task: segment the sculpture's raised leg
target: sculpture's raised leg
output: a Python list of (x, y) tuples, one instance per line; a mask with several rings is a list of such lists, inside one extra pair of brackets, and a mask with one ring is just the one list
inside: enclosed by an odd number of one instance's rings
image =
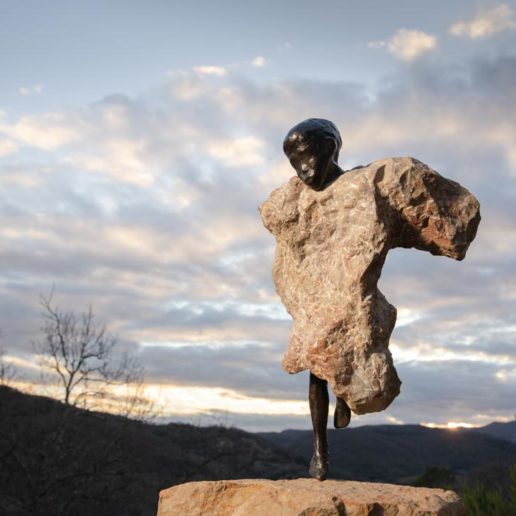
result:
[(349, 425), (351, 418), (351, 411), (349, 407), (343, 398), (336, 397), (336, 406), (334, 414), (334, 427), (338, 429), (347, 427)]
[(325, 480), (327, 476), (328, 464), (327, 420), (328, 419), (329, 399), (328, 395), (327, 382), (310, 373), (309, 396), (309, 404), (313, 428), (314, 438), (314, 452), (311, 461), (309, 471), (310, 476), (319, 480)]

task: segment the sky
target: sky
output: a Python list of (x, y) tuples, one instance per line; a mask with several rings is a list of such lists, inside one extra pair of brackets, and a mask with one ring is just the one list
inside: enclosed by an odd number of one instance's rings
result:
[(40, 381), (33, 344), (42, 338), (42, 297), (54, 290), (54, 301), (61, 309), (82, 312), (91, 304), (98, 320), (118, 339), (119, 349), (131, 351), (145, 367), (148, 393), (156, 397), (167, 420), (232, 425), (255, 431), (310, 427), (307, 372), (289, 376), (280, 366), (292, 322), (275, 292), (271, 272), (275, 241), (262, 225), (257, 207), (294, 173), (282, 152), (282, 140), (290, 127), (310, 116), (330, 119), (339, 127), (343, 141), (339, 164), (345, 169), (391, 156), (413, 156), (469, 189), (481, 202), (482, 223), (463, 263), (404, 248), (390, 251), (378, 286), (399, 312), (390, 347), (402, 385), (401, 393), (386, 411), (352, 418), (352, 425), (417, 423), (431, 425), (463, 424), (478, 425), (515, 419), (516, 407), (516, 2), (392, 0), (388, 2), (339, 0), (263, 2), (217, 1), (0, 1), (0, 185), (3, 201), (0, 206), (0, 345), (18, 370), (19, 385)]

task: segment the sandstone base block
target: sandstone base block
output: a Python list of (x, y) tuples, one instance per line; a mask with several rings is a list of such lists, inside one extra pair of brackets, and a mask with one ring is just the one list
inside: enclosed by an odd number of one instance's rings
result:
[(404, 516), (415, 515), (464, 516), (465, 512), (459, 497), (455, 492), (439, 489), (419, 488), (387, 484), (329, 480), (322, 482), (312, 479), (282, 480), (249, 480), (206, 481), (186, 483), (161, 491), (159, 499), (158, 516), (195, 516), (199, 515), (222, 516), (357, 516)]

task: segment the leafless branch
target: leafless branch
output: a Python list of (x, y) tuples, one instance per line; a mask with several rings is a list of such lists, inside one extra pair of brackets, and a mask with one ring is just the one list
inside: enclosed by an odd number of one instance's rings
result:
[[(60, 388), (62, 401), (67, 404), (90, 409), (95, 409), (111, 405), (119, 406), (117, 412), (130, 417), (145, 419), (151, 416), (151, 401), (144, 397), (143, 380), (143, 369), (135, 357), (124, 352), (117, 362), (114, 351), (117, 343), (116, 338), (108, 334), (106, 327), (97, 323), (91, 304), (85, 312), (78, 315), (72, 310), (61, 310), (53, 301), (53, 290), (48, 297), (41, 296), (41, 304), (44, 310), (43, 338), (34, 344), (35, 351), (39, 354), (42, 366), (52, 374)], [(118, 399), (117, 391), (126, 393), (122, 400)]]
[(0, 347), (0, 385), (7, 385), (13, 380), (17, 373), (16, 367), (13, 364), (5, 362), (4, 357), (6, 353), (4, 349)]

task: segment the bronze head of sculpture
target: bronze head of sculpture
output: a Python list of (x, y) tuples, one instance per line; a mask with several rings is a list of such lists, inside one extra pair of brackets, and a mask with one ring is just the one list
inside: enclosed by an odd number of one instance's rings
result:
[(336, 126), (330, 121), (324, 119), (310, 118), (294, 126), (287, 134), (283, 143), (283, 149), (299, 178), (308, 186), (317, 191), (322, 190), (336, 179), (343, 172), (338, 165), (338, 155), (343, 142)]

